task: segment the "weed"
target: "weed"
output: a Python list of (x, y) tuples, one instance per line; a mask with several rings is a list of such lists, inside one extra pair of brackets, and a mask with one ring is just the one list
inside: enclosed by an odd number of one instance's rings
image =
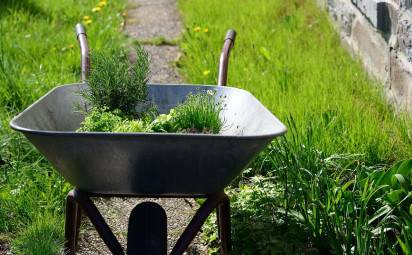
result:
[(175, 46), (177, 45), (177, 41), (175, 40), (169, 40), (163, 36), (158, 36), (150, 39), (140, 40), (135, 41), (135, 44), (141, 45), (145, 45), (162, 46)]

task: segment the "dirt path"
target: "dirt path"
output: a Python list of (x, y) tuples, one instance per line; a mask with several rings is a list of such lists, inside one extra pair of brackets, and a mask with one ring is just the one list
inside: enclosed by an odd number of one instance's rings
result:
[[(167, 42), (172, 42), (179, 38), (182, 28), (179, 14), (176, 5), (176, 0), (130, 0), (130, 4), (137, 7), (128, 11), (124, 30), (130, 37), (140, 41), (150, 42), (162, 38)], [(179, 57), (180, 53), (177, 46), (169, 45), (152, 45), (146, 44), (145, 47), (151, 56), (151, 68), (152, 76), (150, 82), (155, 83), (179, 83), (183, 81), (171, 64)]]
[[(179, 37), (182, 29), (181, 23), (175, 0), (131, 0), (129, 4), (133, 7), (128, 11), (124, 30), (126, 34), (135, 39), (141, 41), (151, 42), (155, 39), (163, 38), (168, 42), (173, 41)], [(171, 45), (159, 45), (147, 44), (144, 46), (151, 56), (151, 83), (180, 83), (183, 81), (171, 63), (177, 59), (180, 53), (178, 47)], [(135, 199), (114, 198), (110, 199), (96, 199), (94, 200), (114, 233), (118, 238), (124, 248), (126, 247), (128, 216), (135, 205), (143, 201), (142, 199)], [(175, 199), (158, 199), (153, 201), (158, 202), (166, 211), (168, 218), (168, 245), (170, 250), (188, 223), (197, 208), (197, 204), (193, 200)], [(78, 254), (110, 254), (110, 253), (87, 218), (83, 218), (81, 231), (79, 239), (80, 243)], [(197, 237), (187, 252), (189, 254), (206, 254), (206, 249)]]

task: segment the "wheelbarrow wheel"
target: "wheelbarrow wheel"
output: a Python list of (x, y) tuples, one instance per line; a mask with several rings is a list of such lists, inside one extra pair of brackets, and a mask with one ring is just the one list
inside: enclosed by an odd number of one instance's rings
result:
[(137, 205), (132, 211), (129, 218), (127, 248), (127, 254), (130, 255), (144, 254), (149, 255), (159, 255), (167, 253), (167, 219), (165, 210), (159, 205), (153, 202), (144, 202)]

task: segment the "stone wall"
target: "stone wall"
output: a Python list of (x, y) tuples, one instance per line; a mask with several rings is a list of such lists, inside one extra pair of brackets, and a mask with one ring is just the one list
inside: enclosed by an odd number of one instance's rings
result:
[(360, 57), (367, 71), (383, 83), (389, 99), (393, 103), (400, 109), (404, 109), (412, 113), (412, 0), (317, 0), (318, 4), (329, 12), (335, 26), (339, 32), (344, 46), (349, 49), (352, 54)]

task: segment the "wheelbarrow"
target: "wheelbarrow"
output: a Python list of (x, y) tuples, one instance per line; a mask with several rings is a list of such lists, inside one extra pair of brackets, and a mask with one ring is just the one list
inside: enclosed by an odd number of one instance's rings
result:
[[(11, 128), (23, 133), (28, 139), (75, 188), (68, 194), (66, 209), (66, 252), (74, 254), (76, 248), (79, 224), (82, 211), (87, 215), (110, 250), (114, 254), (124, 254), (122, 248), (96, 207), (89, 197), (114, 196), (141, 197), (200, 197), (207, 198), (195, 215), (173, 248), (171, 254), (182, 254), (192, 241), (210, 213), (216, 208), (218, 216), (218, 226), (222, 254), (230, 252), (230, 211), (229, 200), (223, 190), (247, 165), (250, 161), (276, 137), (286, 133), (286, 127), (252, 95), (244, 90), (231, 87), (226, 87), (229, 55), (235, 41), (236, 34), (235, 30), (229, 30), (225, 38), (219, 64), (218, 85), (148, 84), (149, 99), (157, 106), (159, 113), (165, 113), (183, 101), (189, 93), (204, 93), (209, 90), (215, 91), (214, 96), (226, 105), (220, 116), (226, 123), (224, 130), (219, 134), (159, 133), (124, 133), (76, 132), (85, 116), (75, 108), (87, 104), (79, 92), (87, 88), (86, 80), (90, 69), (89, 52), (85, 28), (79, 24), (75, 28), (81, 51), (81, 83), (57, 86), (10, 121)], [(167, 229), (163, 208), (153, 203), (142, 203), (134, 209), (129, 220), (128, 247), (127, 254), (165, 254), (166, 233)], [(145, 215), (151, 219), (144, 222), (138, 218)], [(138, 224), (144, 225), (140, 231)]]

